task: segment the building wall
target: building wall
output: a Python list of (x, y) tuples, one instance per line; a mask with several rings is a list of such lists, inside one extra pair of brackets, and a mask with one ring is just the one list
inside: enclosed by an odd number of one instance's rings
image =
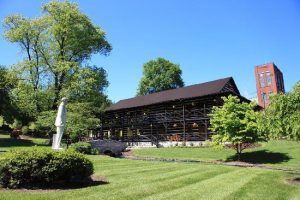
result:
[(282, 73), (274, 63), (267, 63), (269, 64), (265, 64), (257, 66), (255, 68), (256, 85), (257, 91), (258, 104), (264, 108), (268, 106), (269, 102), (268, 97), (273, 94), (277, 94), (281, 92), (285, 93), (283, 75)]
[(135, 108), (110, 112), (106, 112), (101, 119), (102, 127), (100, 138), (109, 138), (119, 140), (126, 142), (151, 142), (151, 144), (155, 144), (159, 141), (160, 142), (199, 141), (204, 141), (210, 138), (211, 133), (208, 129), (210, 116), (209, 115), (213, 106), (218, 106), (222, 104), (221, 96), (217, 95), (206, 98), (197, 98), (188, 100), (177, 100), (172, 102)]

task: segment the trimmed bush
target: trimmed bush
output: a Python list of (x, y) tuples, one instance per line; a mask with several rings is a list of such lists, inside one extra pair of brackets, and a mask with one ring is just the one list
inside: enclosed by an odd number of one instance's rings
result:
[(29, 130), (28, 126), (23, 126), (21, 130), (22, 134), (26, 134), (24, 135), (28, 134)]
[(78, 143), (73, 143), (70, 147), (70, 148), (75, 150), (76, 151), (80, 153), (92, 155), (94, 155), (98, 154), (98, 153), (97, 149), (93, 148), (90, 143), (84, 142), (76, 142)]
[(28, 187), (42, 187), (50, 184), (71, 182), (84, 180), (90, 177), (93, 173), (93, 165), (91, 161), (84, 157), (84, 155), (72, 150), (58, 151), (34, 148), (30, 150), (19, 150), (6, 153), (4, 155), (0, 160), (0, 185), (3, 187), (13, 188)]

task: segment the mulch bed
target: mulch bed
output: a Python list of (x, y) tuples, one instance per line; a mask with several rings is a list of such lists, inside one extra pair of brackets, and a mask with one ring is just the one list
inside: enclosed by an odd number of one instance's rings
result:
[(42, 186), (30, 186), (16, 189), (0, 188), (0, 191), (6, 191), (11, 192), (9, 191), (24, 192), (32, 192), (36, 191), (41, 192), (47, 192), (64, 190), (75, 189), (83, 188), (92, 186), (96, 186), (105, 184), (109, 184), (105, 177), (97, 176), (92, 176), (91, 178), (81, 181), (75, 181), (68, 183), (53, 183), (48, 185)]
[(296, 178), (288, 180), (289, 183), (293, 185), (297, 185), (300, 186), (300, 178)]
[(126, 149), (123, 153), (122, 151), (122, 155), (125, 156), (133, 156), (134, 154), (133, 150), (129, 149)]

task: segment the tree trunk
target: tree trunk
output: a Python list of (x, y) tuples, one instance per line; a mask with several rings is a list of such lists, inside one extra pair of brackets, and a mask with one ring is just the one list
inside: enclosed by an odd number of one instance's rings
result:
[(241, 153), (242, 152), (241, 145), (239, 142), (237, 145), (236, 143), (236, 148), (237, 160), (240, 161)]

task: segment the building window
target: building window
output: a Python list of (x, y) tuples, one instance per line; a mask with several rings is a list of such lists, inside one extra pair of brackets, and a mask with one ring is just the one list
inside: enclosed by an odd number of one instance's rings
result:
[(261, 87), (265, 87), (265, 83), (264, 74), (263, 72), (259, 74), (260, 85)]
[(262, 93), (262, 102), (264, 107), (265, 107), (267, 100), (267, 94), (266, 93)]
[(277, 75), (277, 85), (278, 91), (279, 93), (282, 89), (281, 78), (280, 79), (279, 75)]
[(266, 78), (268, 87), (269, 86), (272, 84), (271, 73), (270, 72), (266, 72)]

